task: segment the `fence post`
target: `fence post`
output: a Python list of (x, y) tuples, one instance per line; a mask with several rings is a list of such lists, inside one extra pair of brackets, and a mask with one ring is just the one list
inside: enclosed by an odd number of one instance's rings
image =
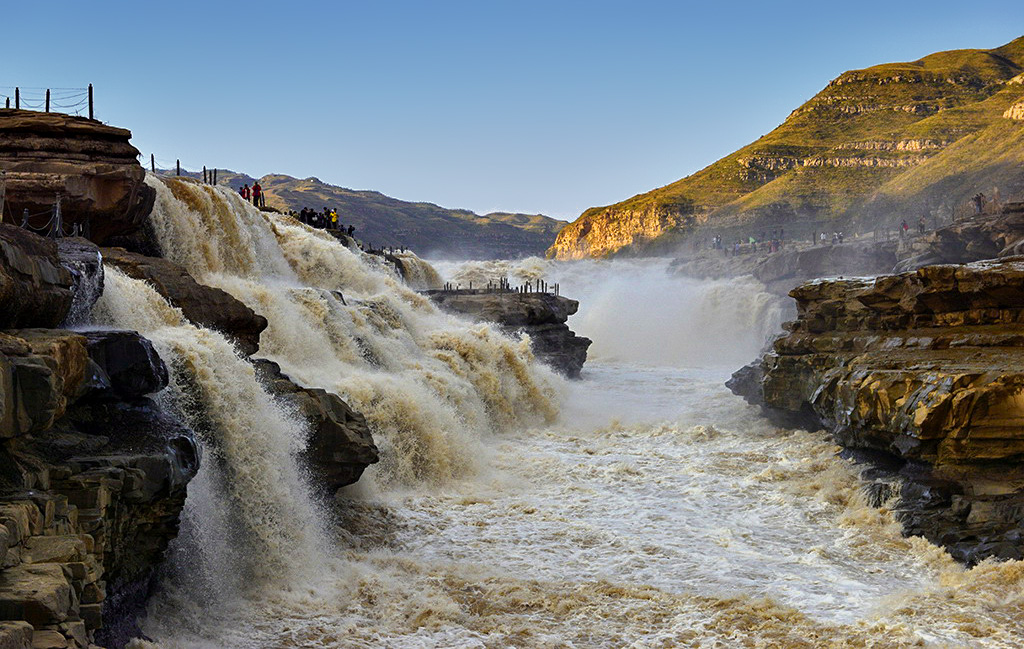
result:
[(213, 185), (217, 185), (217, 168), (213, 169), (213, 179), (212, 183)]
[(20, 109), (20, 88), (16, 86), (15, 91), (15, 107), (16, 109)]
[(88, 86), (88, 103), (89, 119), (94, 119), (94, 100), (93, 85), (90, 83)]
[(203, 169), (203, 183), (208, 185), (208, 181), (207, 170), (204, 164)]
[(6, 109), (10, 109), (10, 97), (7, 97), (6, 99), (6, 103), (5, 107)]
[(179, 176), (181, 175), (180, 162), (180, 160), (176, 160), (176, 175)]
[(50, 89), (46, 89), (45, 102), (45, 112), (48, 113), (50, 112)]
[(155, 155), (151, 153), (151, 170), (155, 175)]
[(53, 221), (50, 234), (51, 238), (60, 238), (63, 236), (62, 227), (61, 195), (57, 194), (54, 211)]

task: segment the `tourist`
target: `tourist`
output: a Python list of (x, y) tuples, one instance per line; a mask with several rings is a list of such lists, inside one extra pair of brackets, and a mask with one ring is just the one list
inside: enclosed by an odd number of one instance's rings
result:
[(827, 240), (827, 236), (825, 232), (824, 231), (820, 233), (820, 237), (819, 240), (821, 245), (825, 245)]
[(252, 187), (252, 195), (253, 205), (260, 208), (262, 201), (262, 189), (258, 181), (255, 181)]
[(329, 214), (330, 216), (331, 229), (336, 230), (338, 229), (338, 215), (335, 209), (331, 209)]
[(250, 189), (247, 183), (239, 190), (239, 192), (242, 198), (247, 202), (250, 200)]
[(347, 233), (349, 237), (353, 236), (354, 230), (354, 225), (350, 224), (347, 229)]
[(919, 219), (918, 226), (919, 230), (919, 234), (923, 235), (926, 230), (926, 219), (923, 214)]

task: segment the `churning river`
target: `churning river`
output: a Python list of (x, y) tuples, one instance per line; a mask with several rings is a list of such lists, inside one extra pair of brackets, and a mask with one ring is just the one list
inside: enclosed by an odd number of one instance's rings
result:
[(525, 346), (488, 328), (441, 314), (378, 264), (289, 219), (259, 213), (226, 192), (183, 182), (169, 188), (150, 178), (158, 188), (157, 227), (163, 251), (203, 282), (223, 288), (271, 320), (260, 349), (298, 382), (335, 391), (366, 415), (385, 459), (330, 503), (314, 499), (294, 454), (302, 445), (302, 428), (263, 391), (250, 370), (218, 333), (190, 326), (147, 286), (111, 271), (95, 316), (99, 323), (138, 329), (153, 340), (172, 369), (173, 387), (162, 399), (204, 432), (204, 468), (191, 486), (182, 531), (142, 629), (155, 647), (1018, 647), (1024, 638), (1024, 573), (1019, 562), (985, 563), (967, 572), (923, 539), (903, 538), (889, 511), (867, 506), (854, 466), (841, 459), (826, 434), (777, 429), (722, 385), (732, 371), (751, 360), (786, 316), (786, 305), (752, 281), (699, 281), (672, 276), (659, 260), (558, 264), (547, 261), (436, 263), (442, 277), (458, 282), (545, 277), (582, 304), (569, 326), (594, 340), (582, 381), (566, 382), (530, 361)]

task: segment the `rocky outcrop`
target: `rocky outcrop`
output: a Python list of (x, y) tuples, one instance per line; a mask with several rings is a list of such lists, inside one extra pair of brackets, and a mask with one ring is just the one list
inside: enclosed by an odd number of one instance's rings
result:
[(184, 268), (168, 260), (145, 256), (118, 248), (105, 248), (101, 250), (105, 263), (112, 265), (131, 277), (148, 282), (173, 305), (181, 310), (184, 316), (193, 323), (222, 332), (238, 344), (240, 350), (248, 356), (258, 351), (260, 333), (267, 327), (267, 320), (223, 290), (200, 284), (193, 279)]
[(735, 374), (730, 387), (784, 422), (827, 426), (842, 446), (880, 462), (872, 476), (898, 497), (897, 509), (908, 533), (920, 534), (947, 547), (957, 558), (972, 563), (987, 556), (1021, 559), (1024, 524), (1024, 390), (1024, 260), (1012, 259), (957, 266), (940, 265), (873, 279), (820, 280), (793, 290), (799, 316), (759, 362)]
[(51, 241), (34, 235), (16, 226), (0, 224), (0, 306), (0, 328), (19, 327), (55, 327), (65, 319), (71, 307), (73, 279), (71, 273), (61, 265), (56, 245)]
[(596, 209), (588, 211), (576, 221), (567, 225), (560, 230), (553, 245), (546, 253), (550, 257), (569, 260), (609, 256), (626, 247), (643, 245), (655, 240), (686, 222), (685, 210), (681, 213), (672, 206), (661, 208), (650, 206), (633, 208), (628, 207)]
[(287, 404), (290, 409), (304, 417), (309, 428), (309, 436), (303, 459), (316, 475), (315, 482), (331, 494), (344, 486), (355, 483), (361, 476), (366, 467), (378, 461), (379, 455), (364, 417), (352, 409), (338, 396), (317, 388), (304, 388), (291, 381), (274, 362), (264, 359), (253, 359), (253, 364), (261, 381), (275, 397)]
[(42, 227), (49, 221), (56, 199), (60, 197), (63, 220), (68, 225), (81, 224), (88, 229), (92, 240), (100, 243), (138, 230), (151, 210), (155, 199), (155, 191), (143, 182), (145, 172), (137, 160), (139, 153), (130, 143), (131, 131), (105, 125), (99, 121), (55, 113), (0, 109), (0, 171), (6, 184), (5, 217), (20, 220), (24, 210), (34, 216), (30, 222), (37, 227)]
[(529, 336), (534, 354), (541, 360), (571, 378), (579, 378), (591, 340), (578, 336), (570, 330), (566, 322), (569, 316), (577, 312), (579, 304), (575, 300), (546, 293), (494, 292), (487, 290), (426, 290), (426, 295), (443, 309), (480, 320), (497, 323), (506, 331), (512, 333), (524, 333)]
[(8, 623), (4, 630), (25, 634), (35, 646), (85, 647), (96, 641), (109, 647), (122, 646), (137, 630), (134, 617), (141, 611), (166, 547), (176, 534), (187, 483), (198, 469), (198, 449), (191, 431), (165, 413), (146, 396), (167, 386), (168, 373), (150, 343), (134, 332), (108, 331), (80, 334), (54, 329), (29, 329), (0, 332), (0, 408), (3, 437), (0, 448), (0, 618), (27, 622), (30, 626)]
[(1024, 202), (1009, 202), (995, 212), (977, 214), (960, 219), (914, 242), (912, 249), (908, 254), (894, 269), (898, 272), (911, 270), (932, 264), (968, 263), (981, 260), (1024, 254)]

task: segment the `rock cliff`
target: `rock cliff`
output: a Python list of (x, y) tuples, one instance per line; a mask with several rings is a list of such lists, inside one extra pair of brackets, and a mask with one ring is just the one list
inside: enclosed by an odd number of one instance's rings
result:
[(959, 266), (937, 265), (873, 279), (819, 280), (792, 290), (799, 316), (760, 361), (736, 373), (729, 386), (786, 424), (825, 425), (841, 445), (882, 466), (870, 475), (881, 484), (879, 494), (896, 496), (896, 509), (908, 533), (919, 534), (945, 546), (958, 558), (971, 564), (987, 556), (1022, 558), (1020, 541), (1024, 524), (1024, 369), (1024, 338), (1019, 331), (1024, 318), (1024, 261), (1014, 258)]
[(105, 125), (98, 121), (55, 113), (44, 113), (22, 110), (0, 109), (0, 185), (5, 185), (4, 210), (0, 220), (9, 223), (20, 223), (25, 209), (32, 216), (32, 226), (43, 227), (48, 221), (56, 200), (60, 195), (63, 220), (68, 225), (79, 224), (87, 228), (93, 241), (103, 243), (119, 236), (131, 234), (139, 229), (152, 208), (156, 193), (143, 182), (145, 172), (137, 160), (139, 153), (130, 143), (131, 131)]
[(538, 358), (571, 378), (579, 378), (591, 340), (578, 336), (570, 330), (566, 322), (569, 316), (578, 312), (578, 301), (546, 293), (493, 292), (482, 290), (463, 289), (459, 290), (439, 290), (425, 291), (426, 295), (443, 309), (485, 321), (497, 323), (508, 333), (524, 333), (529, 335), (534, 353)]

